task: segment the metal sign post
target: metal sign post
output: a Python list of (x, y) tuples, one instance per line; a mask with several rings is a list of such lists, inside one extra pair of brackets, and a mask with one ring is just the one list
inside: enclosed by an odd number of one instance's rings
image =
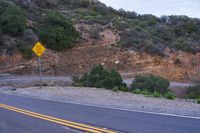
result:
[(41, 61), (41, 57), (38, 58), (39, 64), (39, 70), (40, 82), (40, 90), (42, 87), (42, 68)]
[(42, 70), (41, 57), (45, 51), (46, 50), (44, 46), (39, 42), (37, 42), (33, 48), (34, 49), (32, 49), (34, 53), (38, 56), (39, 70), (40, 84), (40, 90), (42, 87)]

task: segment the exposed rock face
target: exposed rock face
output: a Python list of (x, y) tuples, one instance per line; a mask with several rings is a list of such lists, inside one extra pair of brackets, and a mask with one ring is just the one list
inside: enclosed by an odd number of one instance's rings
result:
[(8, 35), (3, 35), (1, 38), (2, 43), (1, 54), (8, 55), (14, 55), (16, 51), (16, 46), (17, 44), (16, 39)]
[(32, 8), (36, 6), (36, 5), (40, 7), (45, 7), (45, 8), (49, 7), (56, 6), (58, 5), (60, 0), (11, 0), (13, 1), (19, 5), (26, 8)]
[(25, 7), (29, 7), (32, 2), (32, 0), (15, 0), (13, 1), (20, 5)]
[[(198, 73), (200, 66), (200, 53), (194, 55), (186, 52), (170, 53), (170, 56), (165, 58), (157, 56), (150, 55), (145, 53), (141, 53), (133, 51), (128, 51), (118, 48), (110, 46), (97, 46), (95, 47), (78, 47), (71, 50), (67, 50), (60, 53), (57, 53), (47, 50), (42, 58), (43, 74), (52, 75), (82, 74), (88, 71), (97, 64), (102, 64), (108, 69), (115, 69), (119, 71), (124, 76), (128, 77), (132, 77), (138, 74), (150, 74), (159, 75), (174, 81), (186, 81), (190, 80), (190, 77), (194, 77), (198, 75)], [(13, 61), (10, 65), (10, 72), (21, 74), (38, 74), (38, 65), (36, 58), (28, 62), (21, 59), (21, 66), (19, 60)], [(175, 62), (177, 60), (177, 56), (181, 61), (181, 63), (177, 65)], [(1, 67), (0, 72), (1, 73), (3, 69)]]
[(37, 6), (44, 7), (44, 8), (57, 6), (59, 4), (60, 0), (33, 0), (35, 4), (36, 2)]
[(35, 42), (39, 39), (38, 38), (35, 34), (32, 29), (26, 29), (24, 32), (24, 38), (30, 40), (31, 42)]

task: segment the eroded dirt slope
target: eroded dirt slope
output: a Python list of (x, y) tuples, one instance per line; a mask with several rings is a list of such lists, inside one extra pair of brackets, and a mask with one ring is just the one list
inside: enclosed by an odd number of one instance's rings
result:
[[(102, 27), (100, 34), (101, 39), (96, 40), (91, 38), (89, 35), (90, 32), (94, 26), (84, 25), (78, 25), (76, 26), (80, 31), (80, 27), (85, 30), (83, 36), (85, 39), (84, 43), (78, 45), (77, 47), (57, 53), (50, 50), (47, 50), (42, 58), (43, 74), (48, 75), (65, 75), (82, 74), (88, 71), (93, 67), (98, 64), (102, 64), (108, 69), (115, 69), (119, 71), (124, 76), (129, 77), (133, 77), (138, 74), (153, 74), (162, 76), (175, 81), (188, 81), (192, 78), (197, 76), (200, 68), (200, 53), (194, 54), (189, 53), (180, 51), (176, 52), (172, 52), (170, 49), (166, 49), (165, 52), (167, 56), (166, 57), (162, 57), (145, 53), (142, 53), (131, 50), (126, 50), (116, 46), (117, 41), (119, 40), (119, 36), (110, 28)], [(19, 74), (34, 75), (38, 74), (38, 63), (36, 57), (28, 61), (24, 59), (19, 53), (13, 56), (0, 56), (0, 73), (8, 73)]]

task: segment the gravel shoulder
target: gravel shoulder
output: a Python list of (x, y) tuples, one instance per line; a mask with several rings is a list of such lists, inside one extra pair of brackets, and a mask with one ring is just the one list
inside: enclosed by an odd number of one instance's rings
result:
[(16, 90), (11, 87), (3, 87), (0, 89), (0, 93), (5, 93), (18, 95), (25, 96), (31, 96), (31, 97), (47, 99), (52, 100), (56, 100), (64, 102), (71, 102), (75, 103), (91, 105), (108, 107), (115, 108), (131, 110), (144, 111), (160, 113), (166, 113), (180, 115), (191, 116), (200, 117), (200, 105), (196, 103), (192, 100), (180, 99), (173, 100), (169, 100), (161, 98), (154, 98), (146, 97), (142, 95), (138, 95), (130, 93), (122, 92), (114, 92), (109, 90), (93, 88), (65, 87), (45, 87), (42, 89), (37, 88), (39, 87), (21, 88)]

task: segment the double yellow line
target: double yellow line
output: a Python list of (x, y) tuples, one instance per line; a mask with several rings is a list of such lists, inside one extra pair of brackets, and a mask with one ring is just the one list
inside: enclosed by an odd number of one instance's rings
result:
[(3, 104), (0, 104), (0, 108), (2, 108), (16, 112), (27, 115), (27, 116), (31, 116), (32, 117), (37, 118), (48, 121), (62, 125), (67, 126), (74, 129), (86, 132), (95, 133), (116, 133), (116, 132), (104, 129), (91, 126), (87, 125), (74, 122), (61, 119), (50, 116), (45, 115), (33, 112), (27, 110), (21, 109), (11, 106)]

